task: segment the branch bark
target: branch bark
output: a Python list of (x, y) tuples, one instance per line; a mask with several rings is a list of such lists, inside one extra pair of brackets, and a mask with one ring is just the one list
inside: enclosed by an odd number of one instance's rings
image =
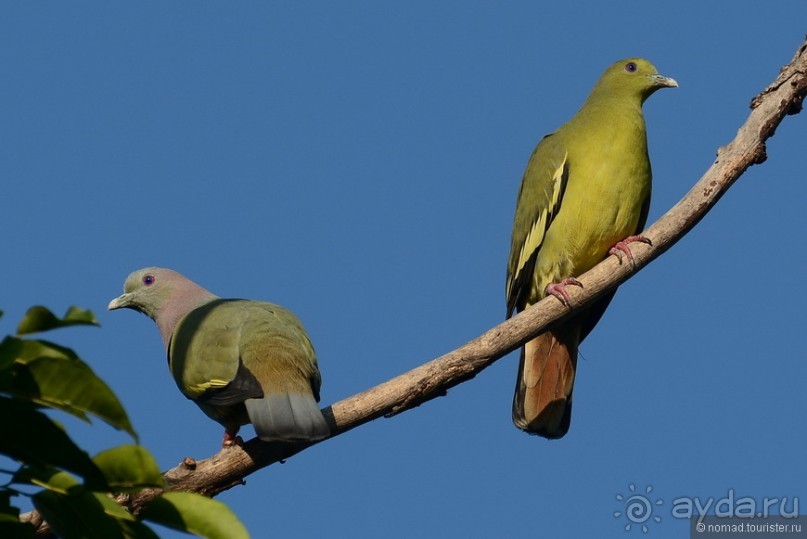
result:
[[(445, 394), (447, 390), (474, 377), (486, 367), (544, 331), (548, 325), (564, 318), (594, 301), (605, 292), (621, 284), (671, 247), (694, 227), (750, 166), (764, 162), (767, 157), (765, 144), (786, 115), (799, 113), (807, 90), (807, 40), (799, 47), (790, 63), (782, 68), (777, 79), (750, 102), (752, 111), (732, 142), (718, 150), (716, 160), (685, 197), (642, 234), (652, 240), (653, 245), (635, 244), (632, 248), (635, 262), (622, 264), (613, 255), (579, 278), (585, 287), (570, 289), (572, 308), (566, 308), (554, 298), (549, 297), (451, 352), (388, 381), (336, 403), (324, 410), (332, 430), (331, 438), (382, 416), (390, 417)], [(212, 496), (244, 482), (244, 478), (255, 471), (292, 456), (313, 444), (270, 444), (254, 438), (240, 446), (226, 448), (210, 458), (197, 462), (189, 459), (163, 474), (170, 489), (192, 491)], [(119, 496), (118, 501), (136, 515), (162, 491), (153, 488), (134, 495)], [(37, 525), (37, 536), (48, 536), (47, 526), (34, 510), (20, 517)]]

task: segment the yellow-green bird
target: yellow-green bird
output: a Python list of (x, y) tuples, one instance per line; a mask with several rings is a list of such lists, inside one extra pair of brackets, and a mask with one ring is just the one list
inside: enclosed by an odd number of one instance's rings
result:
[[(567, 285), (581, 285), (574, 277), (589, 270), (609, 254), (632, 257), (628, 243), (648, 240), (638, 235), (646, 223), (651, 195), (651, 172), (642, 107), (645, 100), (658, 89), (679, 86), (675, 80), (661, 75), (649, 61), (638, 57), (617, 61), (604, 72), (581, 108), (574, 117), (556, 131), (541, 140), (529, 160), (518, 195), (506, 281), (507, 317), (526, 308), (550, 294), (568, 305)], [(565, 435), (570, 425), (573, 386), (579, 344), (597, 323), (613, 296), (611, 292), (583, 312), (552, 327), (524, 346), (522, 350), (513, 406), (513, 422), (521, 430), (549, 438), (559, 438)]]

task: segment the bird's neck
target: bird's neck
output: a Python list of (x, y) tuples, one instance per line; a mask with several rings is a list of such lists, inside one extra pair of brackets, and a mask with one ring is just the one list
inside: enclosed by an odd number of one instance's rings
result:
[(642, 100), (638, 98), (632, 99), (607, 96), (598, 96), (592, 95), (574, 117), (574, 122), (584, 127), (580, 130), (585, 136), (599, 139), (603, 135), (607, 135), (609, 140), (619, 137), (622, 143), (637, 147), (646, 144), (646, 131), (642, 108)]
[(174, 331), (177, 325), (182, 318), (195, 309), (219, 298), (210, 292), (194, 283), (187, 283), (184, 288), (180, 293), (176, 293), (173, 299), (159, 313), (154, 319), (158, 327), (165, 346), (167, 351)]

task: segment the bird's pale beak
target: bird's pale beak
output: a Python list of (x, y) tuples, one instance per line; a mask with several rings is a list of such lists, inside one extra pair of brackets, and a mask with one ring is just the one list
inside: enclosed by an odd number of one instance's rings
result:
[(125, 308), (129, 306), (129, 295), (124, 293), (120, 296), (112, 300), (108, 305), (108, 310), (114, 310), (122, 308)]
[(679, 85), (675, 79), (658, 74), (655, 74), (650, 76), (656, 86), (661, 87), (678, 87)]

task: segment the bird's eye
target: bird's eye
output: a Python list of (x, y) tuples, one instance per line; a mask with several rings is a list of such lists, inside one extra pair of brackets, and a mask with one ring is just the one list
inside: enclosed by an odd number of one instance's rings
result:
[(634, 62), (628, 62), (625, 66), (625, 70), (628, 72), (635, 72), (637, 69), (637, 64)]
[(155, 283), (155, 279), (153, 275), (147, 275), (143, 277), (142, 281), (145, 286), (150, 286)]

